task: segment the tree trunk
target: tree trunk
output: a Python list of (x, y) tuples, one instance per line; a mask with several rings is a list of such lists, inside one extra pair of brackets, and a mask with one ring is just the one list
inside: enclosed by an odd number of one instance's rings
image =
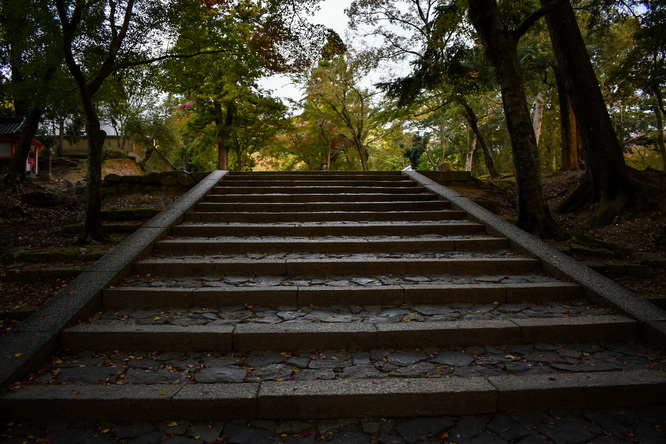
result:
[[(586, 172), (579, 187), (559, 208), (564, 211), (579, 208), (589, 203), (601, 203), (590, 221), (593, 225), (608, 224), (628, 204), (637, 202), (645, 198), (647, 194), (641, 192), (641, 187), (631, 174), (625, 163), (622, 150), (617, 138), (582, 36), (577, 23), (574, 11), (568, 0), (563, 5), (546, 15), (552, 46), (562, 74), (566, 91), (571, 100), (571, 105), (576, 119), (577, 127), (584, 149)], [(553, 0), (541, 0), (542, 6), (549, 3)]]
[(10, 186), (25, 178), (26, 162), (30, 153), (34, 137), (37, 131), (43, 110), (43, 107), (34, 107), (27, 112), (26, 118), (20, 138), (17, 147), (6, 174), (4, 178), (5, 183)]
[(218, 146), (218, 169), (223, 170), (229, 170), (229, 148), (227, 144), (234, 120), (236, 109), (234, 102), (229, 101), (227, 104), (226, 116), (223, 112), (221, 103), (216, 100), (213, 101), (214, 106), (215, 118), (217, 130)]
[(501, 85), (503, 104), (511, 141), (518, 193), (519, 227), (538, 236), (546, 238), (560, 238), (564, 236), (564, 232), (553, 219), (544, 196), (541, 180), (540, 164), (534, 131), (525, 93), (524, 83), (517, 48), (517, 39), (506, 28), (500, 17), (500, 13), (495, 0), (469, 0), (470, 18), (482, 41), (488, 55), (495, 67)]
[(664, 130), (662, 114), (660, 108), (660, 104), (661, 100), (659, 96), (655, 94), (653, 97), (654, 101), (654, 111), (656, 119), (657, 135), (657, 144), (656, 142), (657, 149), (661, 156), (662, 162), (662, 169), (666, 172), (666, 147), (664, 139)]
[(472, 140), (470, 144), (470, 151), (467, 153), (466, 158), (466, 164), (465, 171), (469, 171), (470, 172), (472, 171), (474, 154), (476, 150), (477, 142), (478, 138), (476, 134), (474, 132), (472, 135)]
[(52, 178), (52, 168), (53, 146), (50, 144), (44, 147), (43, 153), (45, 166), (45, 172), (39, 174), (42, 178), (50, 182)]
[(499, 174), (495, 166), (489, 147), (487, 140), (481, 131), (478, 126), (478, 118), (475, 112), (467, 102), (462, 98), (458, 98), (459, 103), (462, 105), (466, 112), (464, 116), (482, 148), (487, 169), (491, 178), (495, 179), (499, 178)]
[(553, 68), (555, 75), (557, 85), (560, 114), (561, 154), (561, 171), (576, 171), (580, 169), (579, 160), (579, 138), (575, 118), (569, 97), (567, 93), (563, 77), (559, 67), (555, 66)]
[(143, 158), (139, 163), (141, 170), (145, 172), (147, 163), (149, 162), (151, 158), (155, 148), (155, 146), (152, 142), (147, 144), (147, 146), (145, 154)]
[(64, 127), (65, 121), (64, 117), (61, 117), (59, 123), (59, 130), (58, 147), (57, 152), (58, 156), (63, 157), (64, 155)]
[(87, 198), (85, 218), (83, 230), (76, 242), (83, 244), (98, 243), (108, 243), (110, 238), (103, 229), (102, 220), (102, 201), (101, 188), (102, 178), (103, 148), (106, 138), (106, 132), (102, 130), (98, 114), (92, 99), (92, 95), (88, 86), (84, 81), (79, 84), (79, 93), (86, 120), (86, 130), (88, 141)]
[(88, 137), (88, 160), (87, 183), (87, 195), (86, 214), (83, 232), (79, 238), (79, 242), (84, 244), (95, 243), (107, 243), (110, 239), (107, 234), (103, 231), (102, 222), (102, 198), (101, 193), (103, 150), (104, 143), (106, 139), (106, 132), (100, 129), (99, 121), (95, 115), (91, 123), (90, 119), (94, 116), (87, 116), (89, 121), (86, 126), (86, 130)]
[(536, 141), (537, 147), (539, 144), (540, 137), (542, 126), (543, 118), (544, 110), (543, 112), (544, 95), (542, 91), (539, 91), (535, 100), (534, 112), (533, 121), (533, 126), (535, 134)]

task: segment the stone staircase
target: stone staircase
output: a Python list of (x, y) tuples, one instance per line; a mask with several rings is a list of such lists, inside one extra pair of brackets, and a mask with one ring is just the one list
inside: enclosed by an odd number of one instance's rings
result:
[(155, 245), (152, 254), (135, 261), (123, 281), (102, 290), (100, 310), (59, 332), (59, 350), (38, 369), (0, 395), (0, 413), (6, 419), (55, 420), (85, 422), (186, 419), (190, 420), (354, 418), (485, 414), (652, 404), (662, 402), (666, 393), (666, 354), (641, 341), (641, 323), (611, 307), (591, 303), (580, 284), (559, 279), (545, 272), (541, 259), (517, 252), (511, 240), (497, 234), (446, 200), (401, 173), (297, 173), (229, 173)]

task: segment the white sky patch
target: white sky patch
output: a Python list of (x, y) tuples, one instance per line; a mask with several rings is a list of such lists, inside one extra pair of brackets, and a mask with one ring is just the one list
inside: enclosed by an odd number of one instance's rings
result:
[[(312, 24), (321, 24), (336, 31), (344, 39), (345, 34), (348, 29), (348, 18), (344, 11), (351, 5), (352, 0), (324, 0), (320, 5), (320, 9), (311, 19)], [(286, 75), (273, 75), (262, 79), (258, 82), (260, 87), (267, 90), (272, 91), (273, 95), (284, 100), (290, 100), (299, 101), (304, 96), (301, 88), (297, 85)]]

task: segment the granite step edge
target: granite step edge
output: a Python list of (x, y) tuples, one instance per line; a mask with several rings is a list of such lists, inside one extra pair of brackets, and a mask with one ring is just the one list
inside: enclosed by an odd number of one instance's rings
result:
[(483, 275), (494, 274), (518, 274), (538, 271), (540, 264), (538, 260), (527, 258), (477, 258), (453, 259), (374, 259), (370, 262), (366, 259), (337, 259), (331, 258), (316, 260), (301, 259), (271, 260), (236, 259), (192, 258), (182, 258), (160, 258), (136, 261), (133, 265), (133, 273), (141, 275), (167, 275), (174, 277), (201, 275), (236, 275), (240, 276), (255, 275), (276, 276), (378, 274), (391, 274), (410, 273), (425, 274), (432, 273), (479, 274)]
[(340, 305), (366, 305), (441, 304), (463, 302), (484, 304), (489, 303), (548, 302), (563, 301), (580, 298), (582, 294), (580, 285), (565, 282), (513, 284), (431, 285), (422, 284), (408, 285), (390, 285), (361, 287), (299, 286), (277, 286), (180, 288), (172, 287), (116, 287), (103, 290), (102, 297), (102, 306), (114, 309), (133, 307), (137, 308), (158, 307), (183, 308), (217, 306), (244, 305), (280, 306), (291, 305), (295, 306), (312, 305), (317, 306)]
[(666, 375), (662, 372), (636, 369), (636, 371), (583, 374), (500, 376), (486, 378), (376, 379), (350, 380), (278, 381), (239, 384), (129, 385), (90, 386), (82, 384), (45, 386), (30, 386), (0, 394), (0, 415), (6, 420), (37, 422), (47, 420), (74, 421), (78, 423), (112, 421), (134, 421), (138, 419), (156, 421), (178, 418), (195, 421), (243, 419), (305, 419), (430, 416), (488, 414), (547, 411), (552, 409), (632, 407), (660, 403), (666, 395)]
[(181, 254), (188, 253), (215, 253), (223, 251), (228, 254), (232, 254), (236, 252), (301, 252), (318, 253), (331, 252), (340, 253), (348, 251), (363, 252), (393, 252), (444, 251), (475, 251), (488, 249), (492, 250), (508, 248), (510, 243), (507, 238), (486, 236), (479, 236), (471, 238), (427, 239), (412, 239), (408, 238), (388, 240), (368, 239), (349, 239), (345, 238), (331, 239), (299, 239), (289, 238), (265, 240), (257, 239), (229, 238), (225, 240), (218, 240), (206, 238), (171, 239), (156, 242), (156, 249), (162, 253), (177, 252)]
[(638, 338), (638, 322), (619, 315), (590, 317), (552, 318), (525, 318), (501, 320), (462, 320), (451, 322), (405, 322), (384, 324), (354, 323), (314, 323), (215, 325), (176, 326), (172, 325), (104, 325), (80, 324), (64, 330), (60, 335), (62, 347), (75, 351), (92, 350), (145, 349), (163, 352), (168, 351), (199, 351), (246, 352), (256, 350), (288, 351), (334, 349), (365, 349), (395, 347), (424, 347), (428, 346), (449, 347), (479, 345), (502, 345), (541, 342), (569, 342), (624, 341)]

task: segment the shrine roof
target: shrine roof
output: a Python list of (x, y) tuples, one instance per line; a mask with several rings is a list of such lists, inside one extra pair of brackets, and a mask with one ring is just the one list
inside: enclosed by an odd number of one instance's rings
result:
[(14, 117), (12, 118), (0, 118), (0, 135), (10, 135), (21, 134), (25, 120), (25, 117)]

